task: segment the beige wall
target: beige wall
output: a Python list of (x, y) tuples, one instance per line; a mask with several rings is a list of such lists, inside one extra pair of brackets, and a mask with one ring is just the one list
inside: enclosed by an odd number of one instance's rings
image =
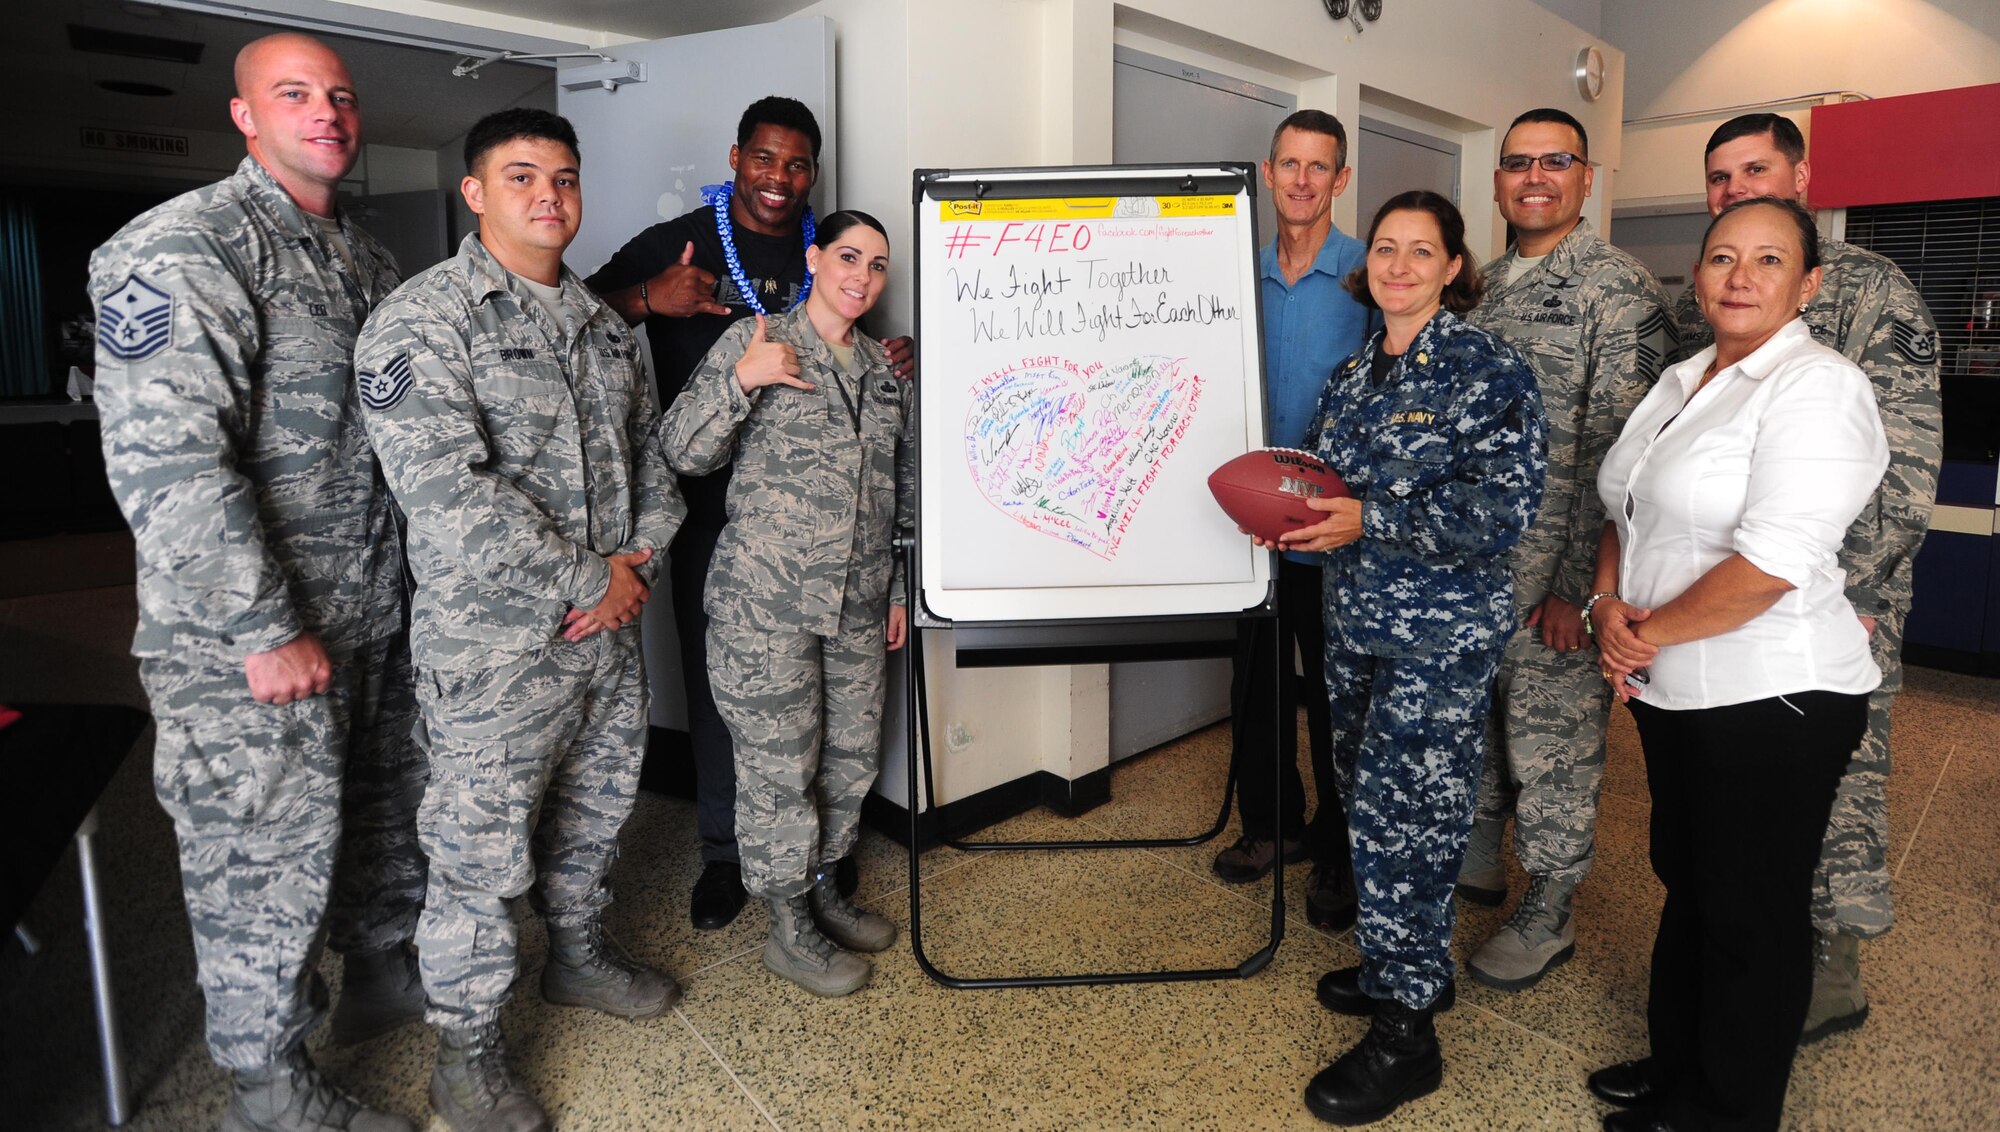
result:
[[(1639, 119), (1787, 99), (1823, 91), (1853, 91), (1879, 97), (2000, 82), (2000, 4), (1990, 0), (1708, 0), (1698, 5), (1660, 3), (1655, 0), (1608, 0), (1602, 13), (1605, 36), (1631, 50), (1626, 91), (1627, 117)], [(1702, 194), (1700, 157), (1708, 134), (1731, 113), (1719, 111), (1679, 122), (1635, 125), (1626, 130), (1626, 160), (1614, 194), (1619, 206), (1697, 204)], [(1811, 99), (1770, 107), (1806, 125)], [(1982, 123), (1977, 129), (1990, 138), (1992, 123)]]

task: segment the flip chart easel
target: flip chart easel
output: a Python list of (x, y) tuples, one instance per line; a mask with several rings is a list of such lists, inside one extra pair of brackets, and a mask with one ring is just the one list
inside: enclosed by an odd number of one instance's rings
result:
[[(904, 662), (913, 760), (908, 787), (912, 951), (923, 970), (944, 985), (964, 989), (1245, 978), (1268, 965), (1284, 935), (1283, 868), (1275, 869), (1269, 942), (1232, 968), (960, 978), (940, 970), (923, 951), (918, 781), (935, 811), (923, 646), (926, 630), (952, 629), (958, 668), (1176, 660), (1233, 655), (1239, 619), (1274, 616), (1272, 555), (1254, 548), (1214, 504), (1205, 480), (1215, 466), (1265, 443), (1254, 167), (1239, 163), (1197, 165), (915, 171), (914, 177), (918, 350), (917, 534), (902, 550), (915, 594)], [(1178, 837), (1017, 842), (938, 840), (963, 852), (1193, 847), (1225, 829), (1235, 784), (1233, 767), (1215, 822), (1205, 833)], [(1277, 680), (1282, 658), (1274, 646), (1258, 678)]]

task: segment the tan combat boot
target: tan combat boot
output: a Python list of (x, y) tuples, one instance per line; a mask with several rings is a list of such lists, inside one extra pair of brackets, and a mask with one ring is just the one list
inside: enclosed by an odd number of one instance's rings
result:
[(819, 876), (809, 894), (814, 922), (826, 936), (841, 947), (852, 951), (872, 953), (884, 951), (894, 944), (898, 931), (894, 923), (879, 914), (861, 909), (839, 893), (834, 875), (830, 872)]
[(437, 1063), (428, 1091), (434, 1110), (452, 1132), (550, 1132), (551, 1125), (544, 1110), (528, 1092), (512, 1078), (498, 1021), (481, 1027), (440, 1030)]
[(549, 924), (549, 954), (540, 979), (544, 999), (553, 1004), (586, 1007), (633, 1020), (659, 1016), (680, 1000), (682, 990), (672, 976), (634, 961), (596, 920), (569, 928)]
[(1524, 989), (1538, 982), (1549, 970), (1571, 959), (1575, 951), (1571, 900), (1573, 886), (1535, 874), (1510, 920), (1474, 952), (1468, 961), (1468, 968), (1479, 982), (1508, 991)]
[(816, 926), (806, 893), (786, 898), (766, 898), (771, 917), (771, 929), (763, 954), (763, 963), (775, 973), (822, 997), (837, 997), (849, 994), (866, 984), (872, 975), (871, 963), (834, 945)]
[(1836, 933), (1816, 933), (1815, 966), (1812, 994), (1800, 1041), (1801, 1045), (1810, 1044), (1828, 1036), (1860, 1027), (1868, 1017), (1869, 1007), (1859, 974), (1857, 936)]
[(415, 1132), (415, 1125), (399, 1115), (369, 1109), (324, 1079), (303, 1049), (297, 1045), (276, 1062), (253, 1070), (238, 1070), (233, 1075), (233, 1093), (220, 1125), (222, 1132)]

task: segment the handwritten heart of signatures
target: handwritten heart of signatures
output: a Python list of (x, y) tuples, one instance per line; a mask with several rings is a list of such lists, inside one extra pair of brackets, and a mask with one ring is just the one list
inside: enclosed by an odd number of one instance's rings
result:
[(1202, 379), (1186, 357), (1144, 356), (1111, 365), (1048, 358), (985, 378), (976, 385), (966, 423), (966, 456), (972, 477), (987, 501), (1028, 528), (1077, 546), (1108, 561), (1114, 558), (1148, 492), (1192, 423), (1200, 398)]

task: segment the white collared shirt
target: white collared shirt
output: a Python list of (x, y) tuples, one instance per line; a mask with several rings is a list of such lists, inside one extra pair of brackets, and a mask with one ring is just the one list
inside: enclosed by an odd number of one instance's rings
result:
[(1877, 407), (1865, 373), (1836, 351), (1816, 343), (1803, 321), (1795, 318), (1758, 349), (1696, 390), (1716, 353), (1714, 345), (1667, 371), (1633, 413), (1602, 464), (1597, 487), (1621, 539), (1618, 593), (1631, 605), (1657, 610), (1733, 553), (1795, 587), (1768, 610), (1731, 632), (1663, 648), (1634, 690), (1643, 702), (1670, 710), (1722, 706), (1814, 689), (1857, 694), (1877, 687), (1881, 675), (1870, 657), (1866, 632), (1844, 596), (1844, 573), (1836, 561), (1845, 532), (1870, 497), (1888, 464), (1888, 447)]

